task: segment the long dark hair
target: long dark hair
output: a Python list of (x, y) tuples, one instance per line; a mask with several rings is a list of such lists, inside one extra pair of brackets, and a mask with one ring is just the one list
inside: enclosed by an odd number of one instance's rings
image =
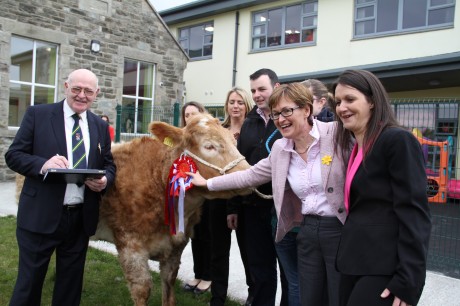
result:
[[(368, 121), (363, 141), (363, 159), (365, 159), (377, 139), (384, 129), (388, 127), (399, 126), (390, 104), (388, 95), (384, 87), (378, 78), (370, 72), (363, 70), (345, 70), (338, 78), (331, 91), (335, 94), (336, 86), (341, 85), (352, 87), (362, 93), (366, 98), (367, 102), (373, 104), (369, 121)], [(341, 147), (343, 160), (348, 162), (349, 152), (348, 145), (354, 136), (352, 132), (344, 128), (341, 120), (339, 119), (335, 136), (335, 144), (336, 148)], [(334, 98), (332, 106), (336, 116), (340, 119), (336, 112), (336, 102)]]
[(181, 126), (184, 127), (185, 127), (186, 124), (185, 119), (185, 111), (188, 106), (195, 106), (201, 114), (202, 113), (207, 113), (206, 109), (205, 108), (201, 103), (195, 101), (191, 101), (184, 104), (181, 111)]

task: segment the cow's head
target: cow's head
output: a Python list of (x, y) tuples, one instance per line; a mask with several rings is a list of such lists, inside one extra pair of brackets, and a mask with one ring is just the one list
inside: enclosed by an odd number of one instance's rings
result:
[[(177, 156), (184, 152), (194, 159), (199, 171), (203, 177), (209, 178), (240, 170), (246, 169), (250, 167), (243, 157), (236, 148), (236, 142), (230, 131), (222, 127), (218, 120), (207, 114), (201, 114), (196, 116), (183, 128), (177, 128), (167, 124), (159, 122), (152, 122), (149, 128), (150, 132), (163, 142), (172, 145), (174, 151)], [(229, 198), (238, 195), (248, 194), (250, 190), (234, 190), (232, 191), (208, 192), (203, 195), (208, 199), (215, 198)]]

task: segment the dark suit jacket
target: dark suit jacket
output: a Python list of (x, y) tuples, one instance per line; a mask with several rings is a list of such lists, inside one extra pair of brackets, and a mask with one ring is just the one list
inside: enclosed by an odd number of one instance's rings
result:
[(426, 192), (427, 181), (423, 157), (420, 144), (410, 132), (397, 128), (386, 128), (377, 140), (368, 156), (358, 169), (352, 181), (350, 192), (350, 211), (344, 226), (337, 258), (338, 271), (348, 275), (385, 275), (393, 276), (387, 287), (393, 294), (412, 305), (418, 302), (425, 283), (427, 250), (431, 228), (431, 221)]
[[(24, 116), (21, 126), (5, 156), (6, 163), (13, 170), (26, 177), (20, 197), (17, 218), (17, 226), (33, 232), (46, 234), (54, 232), (58, 225), (63, 211), (62, 207), (66, 188), (66, 183), (45, 183), (40, 171), (45, 162), (53, 156), (57, 154), (67, 157), (67, 152), (64, 122), (63, 101), (58, 103), (33, 106), (28, 108)], [(114, 183), (116, 169), (111, 152), (111, 141), (107, 123), (91, 112), (87, 110), (87, 116), (90, 139), (90, 145), (88, 159), (88, 168), (99, 169), (106, 169), (107, 189)], [(94, 234), (97, 226), (101, 193), (93, 192), (86, 186), (83, 209), (83, 224), (86, 234), (90, 236)]]

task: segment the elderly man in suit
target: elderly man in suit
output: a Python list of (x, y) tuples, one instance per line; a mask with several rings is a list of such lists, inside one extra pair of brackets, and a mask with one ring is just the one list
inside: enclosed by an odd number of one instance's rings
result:
[[(52, 305), (80, 305), (85, 260), (90, 236), (94, 234), (97, 226), (99, 210), (99, 203), (102, 193), (113, 184), (116, 171), (111, 152), (111, 142), (107, 123), (89, 110), (99, 91), (98, 80), (94, 73), (85, 69), (79, 69), (70, 73), (64, 84), (66, 99), (57, 103), (32, 106), (27, 109), (17, 134), (5, 156), (7, 165), (16, 172), (26, 177), (20, 197), (17, 218), (17, 230), (16, 234), (19, 248), (19, 262), (18, 275), (10, 305), (40, 305), (42, 288), (51, 256), (56, 251), (56, 276)], [(68, 184), (66, 182), (52, 183), (42, 179), (49, 168), (85, 168), (106, 170), (106, 175), (98, 179), (86, 180), (84, 185)]]

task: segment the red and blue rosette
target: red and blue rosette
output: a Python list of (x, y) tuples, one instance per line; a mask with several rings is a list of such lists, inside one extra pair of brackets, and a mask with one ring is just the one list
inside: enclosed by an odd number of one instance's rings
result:
[(185, 191), (193, 187), (192, 181), (192, 177), (187, 175), (186, 172), (191, 172), (195, 173), (197, 169), (195, 162), (188, 156), (182, 153), (181, 156), (173, 162), (168, 176), (165, 200), (165, 224), (170, 226), (170, 235), (176, 235), (175, 206), (175, 198), (178, 197), (178, 217), (179, 219), (178, 232), (184, 232), (184, 205)]

